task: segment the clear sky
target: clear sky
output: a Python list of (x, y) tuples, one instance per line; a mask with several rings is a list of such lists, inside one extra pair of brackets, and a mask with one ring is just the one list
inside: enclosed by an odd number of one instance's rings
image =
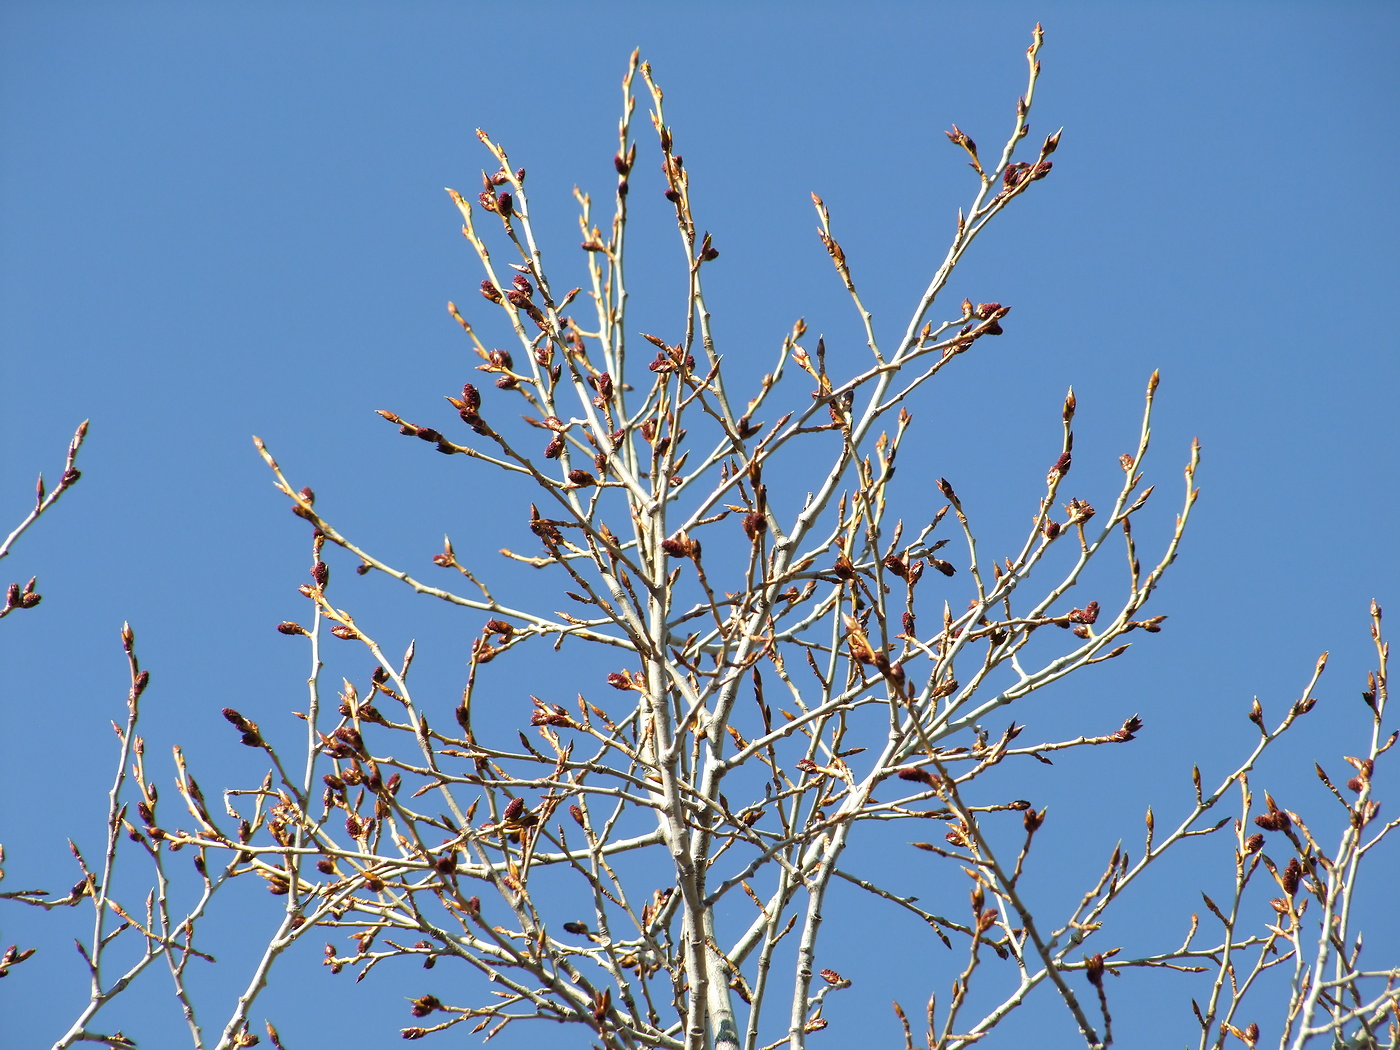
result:
[[(1203, 494), (1177, 566), (1150, 611), (1171, 615), (1166, 629), (1045, 713), (1042, 733), (1105, 732), (1138, 711), (1149, 726), (1131, 752), (1099, 755), (1035, 789), (1077, 828), (1058, 844), (1080, 883), (1120, 838), (1139, 843), (1142, 811), (1186, 806), (1191, 762), (1216, 775), (1251, 743), (1250, 697), (1276, 712), (1297, 695), (1322, 649), (1334, 654), (1307, 737), (1260, 787), (1295, 784), (1303, 806), (1314, 758), (1330, 769), (1363, 747), (1368, 600), (1399, 607), (1396, 364), (1398, 8), (1392, 3), (889, 3), (880, 4), (8, 3), (0, 5), (0, 523), (7, 529), (26, 512), (36, 471), (55, 476), (74, 425), (92, 418), (81, 482), (4, 563), (3, 583), (37, 574), (44, 604), (2, 623), (5, 889), (71, 886), (66, 837), (96, 853), (127, 681), (117, 631), (129, 619), (154, 682), (146, 700), (152, 760), (168, 784), (170, 744), (183, 743), (205, 785), (256, 782), (262, 771), (218, 715), (228, 705), (283, 731), (304, 693), (304, 649), (271, 628), (304, 613), (305, 538), (250, 444), (256, 433), (342, 527), (393, 562), (422, 567), (449, 531), (458, 550), (492, 551), (523, 532), (524, 508), (478, 475), (400, 440), (374, 409), (428, 419), (476, 363), (443, 304), (476, 302), (477, 274), (445, 185), (473, 195), (489, 159), (472, 132), (485, 127), (529, 170), (536, 218), (562, 271), (579, 254), (572, 186), (608, 197), (621, 77), (633, 46), (654, 64), (692, 179), (698, 216), (723, 253), (709, 279), (717, 336), (728, 359), (766, 362), (799, 315), (837, 352), (861, 353), (855, 320), (815, 233), (809, 192), (824, 196), (878, 325), (899, 326), (932, 270), (974, 179), (941, 132), (955, 122), (980, 142), (999, 142), (1024, 83), (1024, 49), (1037, 19), (1047, 32), (1032, 138), (1065, 127), (1053, 174), (979, 241), (948, 295), (1012, 304), (1004, 338), (959, 362), (919, 416), (932, 479), (945, 474), (993, 535), (1017, 533), (1056, 440), (1065, 389), (1078, 393), (1076, 481), (1090, 499), (1114, 487), (1150, 372), (1162, 371), (1152, 473), (1164, 491), (1157, 521), (1170, 522), (1191, 437), (1201, 437)], [(426, 975), (335, 984), (311, 952), (283, 964), (289, 984), (265, 1006), (291, 1047), (387, 1044), (410, 1019), (400, 996), (424, 993)], [(0, 1042), (47, 1046), (84, 998), (67, 919), (5, 907), (0, 937), (43, 950), (0, 985)], [(476, 622), (365, 579), (357, 600), (454, 695)], [(882, 975), (827, 1011), (894, 1044), (896, 990), (912, 1013), (955, 973), (938, 943), (912, 931), (901, 959), (866, 959)], [(1133, 977), (1130, 995), (1159, 1005), (1118, 1011), (1122, 1046), (1191, 1038), (1187, 986)], [(1153, 934), (1177, 942), (1197, 891), (1228, 883), (1225, 846), (1175, 876), (1180, 907)], [(158, 975), (122, 1023), (154, 1045), (178, 1045), (178, 1019)], [(661, 265), (634, 290), (637, 328), (672, 325), (680, 298)], [(225, 933), (272, 923), (266, 895), (248, 895), (216, 920)], [(833, 954), (862, 959), (859, 923), (832, 917)], [(1377, 937), (1400, 913), (1376, 896)]]

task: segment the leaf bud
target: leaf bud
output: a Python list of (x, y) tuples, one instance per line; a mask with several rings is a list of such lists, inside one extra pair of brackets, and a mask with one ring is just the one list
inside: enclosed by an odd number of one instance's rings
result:
[(1285, 891), (1290, 898), (1297, 893), (1303, 872), (1298, 860), (1295, 856), (1289, 862), (1282, 877), (1282, 883)]
[(1123, 723), (1122, 728), (1113, 734), (1113, 740), (1120, 742), (1126, 742), (1135, 738), (1136, 733), (1140, 731), (1143, 725), (1143, 721), (1137, 714), (1129, 718)]
[(1086, 975), (1093, 986), (1100, 987), (1102, 983), (1105, 967), (1103, 954), (1095, 954), (1086, 961)]
[(767, 521), (763, 514), (756, 512), (750, 512), (743, 517), (743, 526), (745, 533), (751, 542), (757, 543), (767, 530)]

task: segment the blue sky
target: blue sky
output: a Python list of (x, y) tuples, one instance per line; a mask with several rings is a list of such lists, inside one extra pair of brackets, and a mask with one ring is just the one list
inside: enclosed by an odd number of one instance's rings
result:
[[(479, 281), (444, 185), (473, 195), (488, 159), (472, 132), (485, 127), (530, 171), (535, 214), (560, 269), (578, 262), (572, 185), (608, 197), (621, 74), (633, 46), (653, 63), (692, 177), (699, 218), (723, 253), (709, 279), (717, 336), (740, 368), (760, 369), (799, 315), (839, 353), (859, 351), (856, 321), (814, 232), (809, 192), (821, 194), (878, 322), (893, 330), (927, 280), (974, 180), (941, 132), (955, 122), (989, 146), (1008, 128), (1032, 24), (1043, 21), (1047, 39), (1031, 138), (1065, 127), (1053, 174), (980, 239), (948, 295), (1012, 304), (1004, 338), (957, 363), (921, 415), (931, 478), (947, 475), (993, 536), (1016, 534), (1057, 437), (1065, 388), (1078, 393), (1076, 478), (1089, 494), (1116, 484), (1116, 459), (1133, 438), (1147, 375), (1160, 369), (1154, 474), (1173, 510), (1190, 439), (1202, 440), (1202, 496), (1180, 558), (1152, 611), (1171, 615), (1167, 628), (1043, 717), (1044, 732), (1102, 732), (1140, 711), (1150, 727), (1130, 755), (1099, 757), (1038, 788), (1062, 807), (1085, 806), (1082, 847), (1096, 858), (1138, 833), (1143, 808), (1186, 804), (1190, 763), (1218, 772), (1250, 743), (1249, 697), (1277, 710), (1297, 695), (1322, 649), (1334, 654), (1314, 721), (1273, 784), (1363, 748), (1368, 600), (1400, 606), (1395, 557), (1398, 356), (1390, 308), (1397, 277), (1395, 6), (1378, 3), (616, 5), (10, 3), (0, 5), (0, 343), (6, 411), (0, 414), (0, 502), (7, 529), (26, 512), (35, 471), (55, 476), (74, 425), (92, 418), (81, 482), (4, 563), (4, 582), (37, 574), (44, 604), (0, 624), (4, 667), (7, 887), (72, 884), (65, 837), (97, 845), (126, 681), (117, 629), (128, 619), (154, 681), (146, 702), (153, 756), (181, 742), (208, 783), (261, 777), (218, 715), (228, 705), (273, 724), (302, 699), (305, 653), (271, 626), (304, 613), (305, 535), (271, 487), (250, 435), (262, 435), (297, 484), (311, 484), (342, 527), (391, 561), (422, 567), (449, 531), (459, 551), (521, 542), (522, 497), (399, 440), (375, 409), (428, 419), (475, 364), (444, 302), (473, 303)], [(63, 921), (0, 910), (2, 939), (45, 948), (0, 986), (0, 1031), (17, 1046), (54, 1038), (82, 994)], [(419, 639), (419, 659), (450, 696), (477, 625), (369, 579), (350, 585), (386, 632)], [(300, 993), (356, 1005), (355, 1028), (387, 1042), (408, 1019), (395, 982), (344, 997), (309, 957), (289, 963)], [(638, 330), (670, 325), (678, 307), (664, 216), (647, 206), (658, 263), (633, 289)], [(285, 994), (267, 1006), (291, 1046), (319, 1045), (319, 1026)], [(920, 972), (898, 975), (908, 1008), (948, 981), (933, 947), (919, 943)], [(1177, 988), (1143, 1021), (1189, 1038), (1189, 1004)], [(1229, 874), (1219, 858), (1178, 875), (1185, 915), (1196, 890)], [(847, 1008), (897, 1033), (884, 984)], [(833, 919), (831, 937), (858, 959), (858, 923)], [(128, 1030), (173, 1031), (169, 1018), (126, 1014)]]

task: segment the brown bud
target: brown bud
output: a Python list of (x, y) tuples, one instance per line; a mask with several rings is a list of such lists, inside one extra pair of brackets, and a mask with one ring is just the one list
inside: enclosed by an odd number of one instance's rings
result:
[(1302, 869), (1297, 857), (1290, 859), (1282, 877), (1282, 882), (1285, 892), (1291, 897), (1297, 893), (1302, 875)]
[(743, 528), (751, 542), (757, 543), (767, 530), (767, 521), (762, 513), (752, 512), (745, 515), (743, 519)]
[(508, 219), (513, 215), (513, 200), (509, 193), (502, 191), (497, 197), (495, 201), (495, 209), (503, 218)]
[(539, 706), (532, 713), (530, 721), (531, 726), (540, 726), (545, 725), (563, 728), (577, 728), (578, 724), (570, 715), (557, 705), (551, 707)]
[(902, 617), (902, 626), (905, 634), (912, 637), (916, 634), (916, 618), (914, 614), (910, 612), (905, 612)]
[(930, 558), (929, 561), (932, 567), (947, 577), (952, 577), (957, 572), (956, 567), (949, 562), (936, 558)]
[(970, 154), (975, 157), (977, 152), (976, 144), (969, 136), (954, 124), (952, 130), (943, 132), (951, 142), (963, 148)]
[(310, 573), (317, 585), (323, 587), (327, 584), (329, 577), (329, 569), (326, 563), (322, 561), (317, 561), (311, 568)]
[(1096, 954), (1087, 960), (1086, 975), (1090, 983), (1096, 987), (1101, 987), (1105, 967), (1103, 954)]
[(1099, 603), (1092, 601), (1082, 609), (1073, 609), (1067, 616), (1070, 623), (1091, 624), (1096, 622), (1100, 609)]
[(1096, 512), (1092, 506), (1086, 501), (1075, 499), (1071, 499), (1070, 503), (1064, 507), (1068, 518), (1068, 524), (1073, 525), (1083, 524), (1092, 518)]
[(1259, 728), (1264, 729), (1264, 717), (1261, 705), (1256, 696), (1253, 700), (1250, 713), (1248, 717), (1250, 721), (1255, 723)]
[(568, 471), (567, 478), (571, 484), (578, 487), (585, 487), (593, 485), (597, 483), (592, 474), (585, 470), (578, 469)]
[(576, 823), (581, 827), (586, 827), (583, 809), (576, 804), (569, 805), (569, 813)]
[(515, 797), (508, 803), (503, 812), (503, 818), (507, 821), (513, 821), (518, 819), (525, 809), (525, 802), (523, 798)]
[(497, 303), (501, 303), (503, 299), (501, 291), (495, 286), (491, 280), (487, 279), (482, 281), (480, 286), (482, 295), (490, 301)]
[(951, 485), (946, 478), (940, 478), (937, 484), (942, 495), (951, 502), (956, 502), (957, 500), (955, 493)]
[(427, 995), (412, 1000), (412, 1016), (417, 1017), (424, 1017), (441, 1008), (442, 1004), (435, 996)]
[(358, 637), (357, 633), (354, 628), (346, 625), (337, 625), (331, 629), (331, 633), (336, 637), (345, 640), (352, 640)]
[(897, 773), (899, 779), (921, 783), (932, 786), (936, 783), (935, 777), (923, 768), (912, 766), (900, 767)]
[(1120, 742), (1124, 742), (1129, 741), (1135, 738), (1136, 733), (1140, 731), (1143, 725), (1143, 721), (1137, 714), (1127, 719), (1123, 724), (1121, 729), (1113, 734), (1113, 739)]

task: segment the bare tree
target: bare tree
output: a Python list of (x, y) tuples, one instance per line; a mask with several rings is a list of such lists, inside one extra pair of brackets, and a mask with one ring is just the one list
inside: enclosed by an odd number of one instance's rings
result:
[[(840, 372), (797, 320), (755, 390), (731, 391), (706, 304), (704, 274), (720, 253), (693, 213), (689, 177), (650, 67), (633, 56), (625, 78), (610, 214), (578, 194), (585, 278), (580, 289), (556, 280), (539, 247), (524, 172), (483, 132), (492, 163), (474, 200), (451, 192), (481, 270), (487, 322), (449, 304), (496, 390), (466, 384), (449, 398), (457, 421), (384, 419), (445, 456), (462, 456), (532, 483), (539, 493), (522, 517), (532, 550), (501, 552), (558, 582), (561, 599), (542, 609), (495, 597), (480, 553), (445, 548), (432, 560), (458, 583), (433, 584), (382, 560), (339, 530), (257, 441), (280, 491), (312, 531), (306, 614), (277, 628), (307, 641), (311, 670), (302, 731), (283, 740), (231, 708), (223, 715), (268, 764), (267, 778), (212, 803), (177, 756), (177, 801), (160, 802), (136, 726), (146, 676), (123, 629), (132, 679), (103, 857), (64, 898), (26, 890), (5, 895), (48, 908), (91, 902), (90, 1003), (54, 1046), (130, 1040), (97, 1030), (98, 1013), (150, 965), (165, 964), (195, 1047), (252, 1045), (253, 1005), (280, 956), (302, 938), (326, 939), (325, 964), (366, 974), (396, 960), (477, 970), (495, 989), (485, 1003), (415, 999), (410, 1040), (464, 1025), (491, 1034), (528, 1018), (570, 1023), (603, 1047), (797, 1049), (828, 1025), (823, 1009), (852, 979), (823, 964), (822, 915), (835, 886), (866, 892), (947, 945), (948, 975), (926, 1006), (929, 1048), (980, 1044), (1038, 989), (1062, 1002), (1091, 1048), (1114, 1040), (1105, 974), (1136, 967), (1207, 974), (1208, 994), (1196, 1006), (1202, 1048), (1260, 1040), (1255, 1012), (1282, 1019), (1279, 1045), (1397, 1046), (1397, 969), (1363, 967), (1352, 899), (1361, 865), (1396, 825), (1377, 826), (1371, 774), (1396, 737), (1384, 735), (1387, 651), (1372, 607), (1378, 664), (1366, 693), (1371, 736), (1344, 789), (1317, 770), (1342, 807), (1339, 837), (1329, 844), (1267, 793), (1261, 813), (1248, 780), (1263, 753), (1313, 709), (1326, 654), (1295, 703), (1273, 723), (1255, 703), (1258, 744), (1213, 787), (1195, 772), (1195, 804), (1160, 830), (1150, 809), (1139, 855), (1118, 848), (1067, 914), (1033, 910), (1022, 882), (1033, 846), (1044, 851), (1046, 813), (1017, 798), (1017, 769), (1060, 751), (1130, 743), (1143, 721), (1062, 740), (1025, 741), (1014, 710), (1035, 692), (1127, 651), (1126, 635), (1158, 633), (1165, 617), (1146, 608), (1177, 552), (1195, 501), (1199, 448), (1190, 449), (1178, 511), (1164, 547), (1142, 561), (1132, 529), (1155, 490), (1144, 483), (1156, 373), (1111, 505), (1096, 507), (1069, 492), (1075, 395), (1066, 396), (1043, 490), (1026, 495), (1031, 524), (1018, 548), (990, 556), (949, 480), (936, 482), (945, 505), (928, 521), (892, 520), (897, 462), (927, 383), (1001, 331), (1008, 305), (939, 301), (954, 269), (986, 225), (1051, 172), (1058, 131), (1024, 154), (1043, 38), (1037, 26), (1005, 145), (986, 158), (959, 127), (947, 133), (974, 169), (973, 192), (925, 289), (895, 332), (878, 334), (823, 202), (814, 196), (819, 236), (864, 328), (868, 356)], [(409, 681), (414, 649), (395, 659), (329, 588), (332, 548), (480, 622), (454, 723), (429, 717), (444, 706)], [(633, 121), (638, 94), (646, 101), (686, 264), (683, 312), (639, 349), (627, 326), (629, 191), (639, 163)], [(1233, 844), (1233, 888), (1176, 946), (1132, 956), (1110, 939), (1113, 910), (1148, 868), (1186, 840), (1220, 833)], [(216, 1037), (206, 1036), (184, 976), (203, 951), (194, 933), (214, 894), (235, 879), (261, 879), (283, 906), (281, 922)], [(521, 731), (489, 739), (472, 708), (480, 690), (510, 689), (497, 670), (527, 652), (567, 646), (610, 667), (575, 688), (612, 697), (566, 704), (520, 695)], [(941, 833), (912, 845), (965, 874), (968, 895), (927, 905), (860, 872), (861, 830), (871, 822), (934, 822)], [(368, 649), (376, 669), (329, 701), (322, 675), (328, 636)], [(108, 889), (119, 846), (147, 854), (156, 880), (143, 906), (119, 902)], [(1122, 561), (1119, 597), (1074, 603), (1091, 562), (1112, 549)], [(203, 889), (186, 910), (169, 904), (173, 853), (190, 852)], [(1291, 973), (1285, 1000), (1262, 1007), (1261, 974), (1281, 966)], [(118, 941), (142, 945), (134, 965), (107, 962)], [(738, 898), (751, 915), (738, 929), (717, 914)], [(991, 1009), (969, 1007), (972, 986), (991, 989)], [(509, 350), (481, 335), (495, 324)]]

